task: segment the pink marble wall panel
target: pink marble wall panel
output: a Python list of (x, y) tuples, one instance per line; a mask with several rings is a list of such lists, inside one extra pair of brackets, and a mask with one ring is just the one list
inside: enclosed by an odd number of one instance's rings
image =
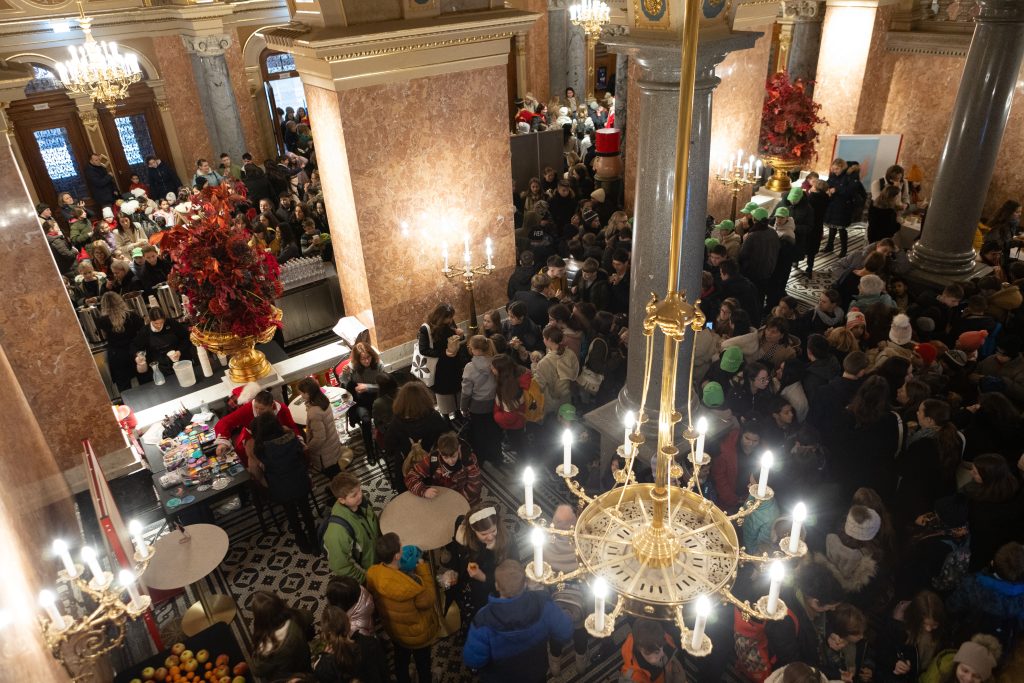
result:
[[(921, 167), (925, 175), (924, 187), (926, 194), (930, 193), (950, 125), (950, 121), (964, 65), (964, 58), (957, 57), (893, 54), (893, 74), (881, 132), (904, 134), (900, 162), (907, 169), (914, 163)], [(988, 189), (984, 212), (986, 216), (991, 215), (1006, 198), (1021, 201), (1024, 172), (1019, 161), (1024, 152), (1024, 97), (1019, 88), (1014, 94), (1011, 112), (997, 160), (995, 173)]]
[(364, 257), (365, 252), (357, 218), (349, 166), (345, 161), (348, 153), (337, 92), (306, 84), (305, 89), (310, 118), (318, 123), (312, 128), (315, 145), (320, 159), (333, 159), (335, 163), (322, 163), (319, 169), (325, 196), (336, 266), (347, 315), (354, 315), (373, 331), (374, 319)]
[[(318, 128), (314, 133), (321, 160), (327, 150), (338, 160), (347, 158), (352, 200), (327, 192), (333, 231), (336, 215), (349, 214), (342, 220), (343, 242), (335, 240), (335, 253), (343, 271), (352, 268), (351, 280), (358, 280), (358, 267), (348, 261), (363, 260), (365, 286), (379, 345), (385, 348), (411, 339), (431, 307), (444, 300), (455, 304), (460, 319), (467, 317), (467, 298), (463, 289), (442, 277), (441, 245), (447, 241), (452, 260), (460, 259), (464, 235), (468, 233), (475, 262), (483, 262), (485, 237), (493, 239), (495, 272), (479, 281), (475, 289), (478, 314), (505, 303), (504, 288), (515, 263), (509, 163), (510, 156), (504, 111), (506, 75), (502, 66), (345, 91), (338, 94), (340, 131), (325, 138)], [(439, 102), (444, 102), (444, 116), (418, 116), (416, 126), (410, 126), (408, 111), (436, 111)], [(307, 86), (311, 114), (323, 121), (313, 108), (327, 105)], [(352, 311), (351, 296), (343, 278), (342, 289), (347, 311)], [(335, 176), (325, 166), (325, 183)]]
[[(154, 37), (153, 42), (159, 69), (165, 82), (169, 110), (186, 164), (192, 164), (198, 158), (210, 158), (220, 151), (212, 149), (198, 97), (198, 91), (190, 58), (179, 36)], [(191, 166), (185, 170), (190, 172)]]
[(831, 155), (836, 135), (856, 132), (862, 92), (871, 48), (877, 11), (875, 7), (833, 6), (827, 8), (824, 20), (819, 58), (816, 75), (815, 98), (822, 106), (820, 114), (827, 122), (818, 132), (821, 137), (819, 149), (819, 168), (824, 168), (828, 163), (825, 158)]
[[(718, 220), (731, 217), (732, 193), (713, 178), (721, 160), (731, 155), (734, 159), (737, 148), (743, 150), (745, 155), (756, 154), (764, 95), (764, 89), (771, 49), (771, 25), (755, 29), (765, 33), (751, 49), (732, 52), (715, 70), (721, 81), (713, 95), (711, 135), (711, 162), (708, 203), (708, 212)], [(740, 208), (748, 201), (751, 193), (749, 189), (742, 189), (738, 197)]]
[(631, 213), (634, 208), (636, 189), (637, 165), (636, 150), (639, 139), (639, 128), (641, 103), (640, 90), (638, 83), (641, 75), (641, 69), (636, 60), (630, 59), (628, 69), (629, 86), (627, 90), (627, 128), (624, 145), (624, 203), (626, 211)]
[(226, 60), (233, 90), (238, 107), (241, 124), (248, 151), (253, 155), (257, 163), (261, 162), (264, 156), (264, 151), (262, 147), (259, 126), (254, 109), (254, 103), (249, 91), (248, 80), (245, 73), (244, 60), (238, 40), (232, 40), (230, 46), (225, 53)]
[[(526, 42), (527, 80), (529, 89), (537, 97), (539, 102), (546, 102), (552, 97), (549, 80), (548, 41), (548, 5), (547, 0), (522, 0), (518, 6), (522, 9), (527, 11), (536, 12), (539, 16), (527, 34)], [(556, 98), (560, 94), (555, 93)]]
[(887, 97), (890, 87), (893, 73), (894, 57), (886, 48), (886, 35), (895, 7), (886, 6), (878, 8), (875, 18), (875, 22), (868, 49), (863, 86), (861, 90), (859, 107), (854, 132), (860, 134), (873, 133), (880, 130), (884, 117)]
[[(3, 219), (0, 223), (0, 271), (24, 275), (0, 280), (0, 344), (59, 469), (66, 470), (81, 464), (81, 440), (88, 437), (100, 456), (125, 448), (125, 443), (112, 412), (105, 389), (55, 264), (45, 236), (41, 230), (19, 170), (9, 146), (4, 145), (0, 153), (0, 194), (3, 198)], [(30, 469), (32, 459), (50, 457), (45, 453), (5, 450), (11, 446), (8, 437), (27, 427), (6, 412), (0, 419), (0, 434), (4, 434), (3, 456), (21, 458)]]

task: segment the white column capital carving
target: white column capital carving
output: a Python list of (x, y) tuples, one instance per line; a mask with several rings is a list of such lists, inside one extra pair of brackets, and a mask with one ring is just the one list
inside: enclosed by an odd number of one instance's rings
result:
[(781, 0), (782, 18), (795, 21), (822, 21), (824, 16), (824, 3), (820, 0)]
[(548, 0), (548, 11), (567, 10), (572, 3), (572, 0)]
[(223, 55), (226, 50), (231, 46), (231, 37), (227, 34), (214, 34), (216, 35), (193, 36), (183, 35), (182, 38), (187, 53), (208, 57)]

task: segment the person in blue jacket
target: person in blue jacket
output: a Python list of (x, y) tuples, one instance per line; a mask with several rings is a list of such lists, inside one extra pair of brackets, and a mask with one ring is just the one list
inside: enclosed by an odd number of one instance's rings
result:
[(495, 569), (495, 581), (499, 596), (491, 596), (487, 605), (475, 615), (463, 651), (463, 660), (468, 667), (478, 671), (481, 683), (542, 683), (546, 680), (548, 664), (547, 649), (549, 639), (563, 644), (571, 639), (573, 630), (572, 622), (568, 615), (556, 606), (547, 592), (525, 590), (526, 580), (523, 564), (508, 558)]

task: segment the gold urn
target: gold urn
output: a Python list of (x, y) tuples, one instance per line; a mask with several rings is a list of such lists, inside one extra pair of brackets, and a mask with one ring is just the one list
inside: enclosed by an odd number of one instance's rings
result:
[[(215, 354), (230, 355), (228, 377), (232, 382), (240, 384), (258, 380), (271, 373), (273, 367), (262, 352), (255, 349), (256, 344), (265, 344), (272, 340), (277, 329), (277, 325), (270, 325), (258, 335), (241, 337), (230, 333), (215, 332), (193, 327), (191, 334), (191, 340), (195, 345), (204, 347)], [(275, 321), (282, 320), (282, 311), (276, 307), (272, 307), (272, 316)]]
[(787, 192), (791, 187), (791, 182), (788, 174), (801, 168), (802, 164), (801, 160), (786, 157), (772, 156), (764, 156), (763, 161), (773, 169), (773, 174), (765, 184), (765, 188), (770, 191), (777, 192)]

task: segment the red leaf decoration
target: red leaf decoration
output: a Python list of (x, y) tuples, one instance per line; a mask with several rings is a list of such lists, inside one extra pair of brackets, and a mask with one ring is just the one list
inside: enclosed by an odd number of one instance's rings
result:
[(818, 136), (815, 126), (828, 123), (817, 114), (822, 107), (806, 94), (806, 83), (800, 79), (790, 82), (787, 72), (779, 72), (769, 77), (766, 83), (759, 142), (759, 152), (764, 155), (809, 161), (817, 157), (815, 145)]

